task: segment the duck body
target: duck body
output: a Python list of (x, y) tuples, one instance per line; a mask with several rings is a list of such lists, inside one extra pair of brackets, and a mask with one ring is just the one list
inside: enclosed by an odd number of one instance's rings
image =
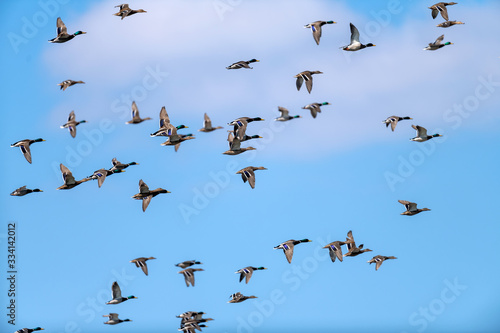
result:
[(253, 67), (250, 67), (249, 64), (252, 63), (258, 62), (260, 61), (256, 59), (252, 59), (248, 61), (239, 61), (230, 65), (231, 66), (226, 67), (226, 69), (241, 69), (239, 68), (253, 69)]
[(109, 319), (108, 321), (104, 322), (104, 324), (115, 325), (124, 322), (128, 322), (133, 321), (129, 319), (125, 319), (123, 320), (118, 318), (118, 314), (116, 313), (109, 313), (109, 315), (103, 315), (103, 317), (108, 317)]
[(282, 249), (286, 257), (287, 261), (291, 264), (292, 259), (294, 250), (294, 246), (299, 244), (301, 243), (310, 242), (312, 241), (308, 239), (296, 240), (291, 239), (278, 245), (273, 248), (276, 249)]
[(231, 132), (230, 132), (228, 136), (228, 140), (230, 149), (224, 152), (223, 154), (230, 155), (237, 155), (245, 152), (251, 150), (255, 150), (255, 148), (251, 147), (241, 147), (241, 140), (237, 138), (234, 138)]
[(447, 21), (449, 20), (448, 14), (446, 6), (449, 6), (457, 4), (456, 2), (439, 2), (430, 7), (427, 7), (432, 10), (431, 14), (433, 19), (435, 19), (439, 13), (440, 13), (443, 18)]
[(332, 105), (328, 102), (325, 102), (321, 103), (311, 103), (301, 108), (310, 110), (311, 115), (314, 119), (318, 115), (316, 114), (321, 113), (321, 106), (326, 105)]
[(137, 200), (141, 200), (143, 201), (142, 205), (143, 213), (146, 210), (152, 198), (160, 194), (165, 193), (171, 193), (171, 192), (161, 188), (158, 188), (154, 190), (149, 190), (149, 187), (144, 183), (142, 179), (139, 182), (139, 184), (140, 192), (131, 197)]
[(112, 300), (111, 300), (105, 304), (117, 304), (121, 303), (130, 299), (136, 299), (138, 298), (134, 296), (122, 297), (121, 292), (121, 290), (117, 282), (115, 281), (112, 285)]
[(194, 272), (199, 271), (204, 271), (204, 269), (196, 268), (188, 268), (178, 272), (179, 274), (183, 274), (185, 281), (187, 287), (191, 286), (190, 285), (194, 287), (195, 285)]
[(275, 121), (286, 121), (297, 118), (301, 118), (301, 116), (300, 115), (290, 116), (289, 114), (289, 110), (283, 107), (279, 106), (278, 109), (279, 110), (281, 114), (280, 117), (275, 118)]
[(253, 299), (258, 297), (254, 296), (246, 296), (242, 294), (239, 292), (238, 292), (231, 295), (230, 296), (231, 300), (227, 302), (230, 303), (239, 303), (249, 299)]
[(323, 247), (323, 248), (327, 248), (329, 251), (330, 256), (332, 263), (333, 261), (334, 263), (337, 258), (342, 262), (343, 261), (343, 257), (342, 250), (341, 246), (347, 244), (346, 242), (339, 241), (335, 241), (330, 243)]
[(28, 328), (23, 328), (19, 330), (13, 333), (31, 333), (35, 331), (38, 331), (43, 330), (45, 329), (40, 327), (36, 327), (32, 329)]
[(409, 117), (390, 116), (384, 121), (382, 122), (386, 124), (386, 129), (389, 125), (391, 126), (391, 130), (394, 132), (395, 129), (398, 122), (404, 120), (409, 120), (414, 119)]
[(441, 42), (443, 41), (444, 37), (444, 35), (442, 35), (438, 37), (435, 42), (431, 43), (429, 43), (427, 47), (422, 50), (429, 50), (434, 51), (444, 47), (445, 46), (454, 44), (450, 42), (442, 43)]
[(150, 117), (142, 118), (141, 119), (140, 114), (137, 106), (134, 100), (132, 103), (132, 120), (126, 122), (126, 124), (137, 124), (142, 123), (142, 122), (147, 120), (151, 120), (151, 118)]
[(430, 209), (426, 208), (419, 209), (417, 208), (417, 204), (415, 203), (403, 200), (398, 200), (398, 202), (404, 205), (406, 209), (406, 211), (400, 214), (403, 215), (412, 216), (420, 213), (424, 211), (430, 211)]
[(146, 261), (156, 259), (155, 257), (140, 257), (130, 261), (130, 262), (135, 264), (137, 266), (135, 267), (140, 267), (146, 276), (148, 276), (148, 268), (146, 262)]
[(260, 166), (262, 167), (257, 167), (249, 166), (238, 171), (236, 174), (241, 174), (242, 179), (245, 184), (248, 181), (252, 189), (256, 188), (255, 187), (255, 171), (258, 170), (267, 170), (267, 168)]
[(25, 158), (31, 165), (32, 162), (32, 158), (30, 149), (30, 145), (37, 142), (41, 142), (45, 141), (44, 139), (40, 138), (37, 139), (33, 140), (28, 139), (22, 140), (21, 140), (12, 144), (11, 143), (11, 147), (19, 147)]
[(416, 130), (417, 132), (417, 136), (413, 138), (409, 139), (412, 141), (419, 142), (424, 142), (429, 140), (435, 137), (439, 137), (443, 136), (439, 134), (428, 135), (426, 129), (420, 126), (416, 125), (412, 125), (412, 128)]
[(244, 278), (247, 285), (249, 281), (252, 276), (253, 272), (259, 270), (264, 270), (268, 269), (264, 267), (259, 267), (247, 266), (249, 267), (242, 268), (235, 272), (236, 274), (240, 274), (239, 282), (241, 282)]
[(375, 263), (376, 265), (375, 267), (376, 271), (377, 271), (385, 260), (392, 259), (397, 259), (396, 257), (392, 256), (386, 256), (376, 255), (378, 256), (374, 256), (371, 260), (367, 261), (370, 264)]
[(76, 84), (84, 84), (86, 83), (82, 81), (66, 80), (58, 84), (60, 86), (60, 90), (61, 90), (65, 91), (67, 88)]
[(122, 5), (115, 6), (115, 8), (119, 8), (119, 11), (116, 13), (112, 15), (116, 16), (120, 16), (122, 21), (125, 17), (133, 15), (137, 13), (147, 13), (147, 11), (140, 9), (136, 10), (130, 9), (128, 4), (120, 4)]
[(42, 190), (38, 189), (27, 189), (27, 187), (26, 185), (17, 189), (10, 194), (12, 196), (23, 196), (31, 193), (38, 192), (43, 192)]
[(68, 128), (71, 136), (74, 138), (76, 137), (76, 126), (77, 126), (82, 123), (86, 123), (86, 120), (78, 121), (78, 123), (75, 119), (75, 115), (74, 111), (71, 111), (69, 115), (68, 120), (65, 124), (60, 126), (62, 128)]
[(80, 31), (78, 31), (73, 34), (68, 34), (67, 32), (67, 28), (59, 16), (56, 23), (57, 29), (57, 36), (49, 41), (49, 42), (54, 43), (63, 43), (68, 41), (79, 35), (84, 34), (86, 34), (86, 32)]
[(437, 27), (447, 28), (452, 26), (455, 25), (462, 25), (466, 23), (459, 21), (454, 20), (456, 21), (446, 21), (437, 25)]
[(201, 262), (194, 260), (188, 260), (190, 261), (185, 261), (177, 264), (174, 266), (182, 268), (184, 269), (196, 264), (202, 264)]
[(323, 74), (323, 72), (319, 71), (304, 71), (294, 76), (296, 79), (296, 87), (299, 92), (304, 81), (306, 86), (306, 87), (309, 93), (311, 93), (313, 84), (313, 80), (312, 75), (317, 74)]
[(92, 179), (93, 178), (85, 178), (81, 180), (77, 181), (75, 179), (70, 170), (61, 163), (60, 168), (64, 182), (64, 184), (56, 189), (59, 190), (68, 190), (73, 188), (79, 185)]
[(321, 36), (322, 34), (322, 26), (326, 24), (334, 24), (338, 22), (330, 21), (315, 21), (315, 22), (305, 25), (304, 28), (310, 28), (312, 32), (313, 36), (314, 39), (317, 45), (319, 45)]
[(118, 172), (122, 172), (118, 170), (123, 170), (133, 165), (139, 165), (138, 163), (134, 162), (127, 163), (125, 164), (120, 162), (115, 158), (113, 158), (112, 161), (113, 167), (108, 171)]
[(213, 127), (212, 124), (210, 117), (209, 117), (206, 112), (204, 115), (204, 119), (203, 128), (202, 128), (197, 131), (206, 132), (211, 132), (218, 129), (222, 129), (223, 127), (221, 126)]
[(350, 22), (351, 40), (350, 44), (344, 47), (342, 47), (343, 50), (348, 51), (356, 51), (369, 47), (377, 46), (375, 44), (369, 43), (365, 45), (360, 42), (360, 35), (358, 29), (351, 23)]
[(342, 256), (344, 256), (344, 257), (348, 256), (353, 257), (357, 256), (363, 253), (373, 251), (369, 249), (363, 249), (364, 245), (362, 244), (357, 247), (354, 240), (352, 233), (352, 231), (349, 231), (345, 242), (347, 246), (348, 252)]

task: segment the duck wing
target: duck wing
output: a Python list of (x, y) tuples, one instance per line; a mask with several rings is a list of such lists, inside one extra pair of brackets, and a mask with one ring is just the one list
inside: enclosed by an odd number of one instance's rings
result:
[(117, 282), (115, 281), (112, 285), (112, 299), (122, 299), (121, 290)]
[(142, 179), (139, 181), (139, 185), (140, 193), (145, 194), (145, 193), (149, 193), (149, 187), (145, 184), (147, 183), (144, 183)]
[(360, 37), (358, 29), (351, 23), (350, 22), (351, 39), (351, 44), (353, 44), (355, 42), (359, 42)]
[(211, 129), (212, 127), (212, 125), (211, 120), (207, 114), (206, 112), (204, 115), (204, 128), (207, 129)]
[(65, 25), (60, 17), (58, 17), (57, 20), (57, 34), (58, 36), (62, 34), (67, 34), (67, 29)]
[(70, 170), (61, 163), (60, 166), (60, 171), (61, 169), (63, 179), (66, 185), (71, 185), (76, 183), (74, 178)]

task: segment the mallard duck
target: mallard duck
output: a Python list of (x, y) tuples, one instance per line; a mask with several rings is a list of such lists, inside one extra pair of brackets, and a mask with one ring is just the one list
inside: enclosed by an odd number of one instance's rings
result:
[(130, 299), (136, 299), (138, 298), (134, 296), (122, 297), (121, 292), (121, 290), (117, 282), (115, 281), (112, 285), (112, 300), (106, 303), (107, 304), (117, 304), (121, 303)]
[(43, 192), (43, 191), (37, 188), (35, 189), (27, 189), (27, 187), (26, 185), (17, 189), (10, 194), (12, 196), (23, 196), (30, 193), (37, 192)]
[(197, 264), (202, 264), (201, 262), (194, 260), (190, 260), (188, 261), (184, 261), (175, 265), (177, 267), (183, 268), (183, 269), (191, 266)]
[(261, 138), (263, 138), (261, 136), (257, 135), (252, 135), (250, 136), (246, 134), (247, 125), (249, 125), (245, 122), (243, 122), (241, 127), (235, 126), (237, 128), (236, 132), (235, 130), (228, 130), (229, 133), (233, 133), (234, 136), (242, 142), (254, 139)]
[(199, 271), (204, 271), (204, 269), (198, 268), (189, 268), (178, 272), (179, 274), (183, 274), (187, 288), (188, 286), (189, 288), (190, 284), (194, 287), (195, 285), (194, 272)]
[(132, 120), (126, 122), (126, 124), (138, 124), (144, 121), (152, 119), (153, 118), (148, 117), (144, 118), (141, 118), (139, 112), (138, 108), (134, 100), (132, 103)]
[(310, 112), (313, 118), (316, 118), (317, 114), (317, 113), (321, 113), (321, 111), (320, 107), (324, 105), (332, 105), (328, 102), (325, 102), (321, 103), (312, 103), (301, 108), (310, 110)]
[(171, 126), (167, 131), (168, 135), (166, 135), (170, 138), (166, 141), (160, 144), (163, 146), (175, 146), (175, 152), (177, 152), (179, 148), (181, 143), (188, 140), (195, 139), (195, 137), (191, 134), (177, 134), (177, 128), (172, 125)]
[(456, 21), (446, 21), (437, 25), (437, 27), (447, 28), (452, 26), (454, 25), (458, 25), (465, 24), (464, 22), (458, 21), (454, 20)]
[(364, 244), (361, 244), (358, 248), (356, 245), (354, 239), (352, 235), (352, 231), (349, 231), (347, 235), (346, 242), (348, 253), (347, 253), (343, 255), (344, 257), (349, 256), (353, 257), (363, 253), (372, 251), (373, 250), (367, 249), (363, 249)]
[(238, 171), (236, 174), (241, 174), (242, 180), (243, 178), (244, 183), (248, 181), (252, 189), (256, 188), (255, 187), (255, 175), (254, 171), (259, 170), (267, 170), (267, 168), (260, 166), (262, 167), (257, 167), (249, 166)]
[(194, 333), (197, 331), (195, 330), (201, 331), (202, 326), (204, 328), (209, 326), (202, 324), (201, 325), (195, 322), (188, 322), (184, 324), (181, 323), (181, 328), (178, 329), (178, 331), (182, 331), (186, 333)]
[(19, 330), (13, 333), (31, 333), (35, 331), (43, 330), (45, 329), (40, 327), (36, 327), (32, 329), (28, 328), (23, 328)]
[(319, 71), (304, 71), (294, 76), (296, 78), (296, 86), (298, 91), (300, 91), (300, 89), (304, 81), (305, 81), (306, 87), (310, 94), (312, 89), (313, 83), (312, 79), (313, 81), (312, 75), (317, 74), (323, 74), (323, 72)]
[(358, 30), (351, 22), (350, 24), (351, 38), (351, 42), (349, 45), (342, 47), (343, 50), (348, 51), (356, 51), (369, 47), (377, 46), (375, 44), (369, 43), (365, 45), (361, 43), (360, 44), (359, 38), (360, 40), (360, 35)]
[(454, 43), (448, 42), (441, 44), (441, 43), (444, 38), (444, 35), (442, 35), (438, 37), (435, 42), (431, 43), (429, 43), (427, 47), (422, 50), (437, 50), (447, 45), (451, 45)]
[(238, 292), (231, 295), (230, 296), (231, 300), (227, 302), (230, 303), (239, 303), (245, 301), (245, 300), (250, 299), (256, 298), (258, 297), (251, 295), (253, 296), (245, 296), (239, 292)]
[(161, 188), (159, 188), (150, 191), (148, 186), (144, 183), (142, 179), (139, 182), (140, 193), (134, 195), (132, 198), (138, 200), (142, 200), (142, 209), (144, 213), (149, 204), (152, 198), (162, 193), (171, 193), (171, 192)]
[(317, 45), (319, 45), (321, 36), (322, 34), (322, 26), (326, 24), (334, 24), (338, 22), (330, 21), (315, 21), (315, 22), (305, 25), (304, 28), (311, 28), (313, 36), (314, 39)]
[(274, 247), (274, 249), (283, 249), (283, 251), (285, 255), (288, 262), (291, 263), (293, 255), (295, 245), (306, 242), (312, 242), (309, 239), (295, 240), (292, 239), (282, 243), (277, 246)]
[(438, 13), (441, 13), (441, 16), (447, 21), (449, 20), (446, 6), (449, 6), (457, 4), (456, 2), (440, 2), (430, 7), (427, 7), (432, 10), (432, 13), (431, 13), (434, 20), (437, 17)]
[(151, 137), (164, 136), (168, 137), (172, 135), (173, 129), (177, 130), (190, 128), (184, 125), (173, 126), (172, 124), (168, 123), (166, 125), (150, 135)]
[(250, 63), (258, 62), (260, 61), (256, 59), (252, 59), (248, 61), (239, 61), (230, 65), (231, 66), (226, 67), (226, 69), (238, 69), (243, 68), (252, 69), (254, 68), (249, 66)]
[(249, 118), (251, 117), (240, 117), (228, 123), (228, 125), (233, 126), (233, 135), (236, 136), (241, 139), (237, 134), (238, 130), (243, 127), (244, 127), (243, 133), (246, 129), (247, 124), (252, 122), (255, 121), (264, 121), (264, 119), (259, 117)]
[(136, 267), (141, 267), (142, 270), (147, 277), (148, 275), (148, 268), (146, 262), (146, 261), (156, 259), (155, 257), (151, 257), (145, 258), (147, 257), (140, 257), (130, 261), (131, 263), (135, 263)]
[(49, 42), (54, 43), (63, 43), (68, 41), (72, 39), (77, 35), (86, 34), (86, 32), (80, 31), (78, 31), (71, 35), (67, 33), (67, 29), (60, 17), (59, 18), (58, 16), (56, 26), (57, 24), (57, 37), (53, 38), (54, 39), (49, 40)]
[(64, 123), (66, 124), (60, 126), (60, 128), (68, 128), (71, 136), (74, 138), (76, 137), (76, 126), (77, 126), (82, 123), (86, 123), (87, 122), (86, 120), (82, 120), (78, 122), (75, 119), (75, 115), (74, 111), (71, 111), (69, 115), (67, 123)]
[(86, 83), (82, 81), (66, 80), (58, 84), (60, 86), (60, 90), (62, 90), (64, 91), (69, 87), (76, 84), (84, 84)]
[(63, 179), (65, 183), (61, 186), (56, 189), (59, 190), (64, 190), (71, 189), (81, 184), (90, 180), (92, 179), (90, 178), (85, 178), (81, 180), (77, 181), (75, 181), (75, 179), (72, 174), (70, 170), (61, 163), (60, 166), (60, 171), (61, 169)]
[(324, 248), (329, 250), (330, 257), (332, 262), (336, 262), (335, 261), (337, 257), (341, 262), (343, 261), (343, 257), (342, 250), (341, 246), (349, 243), (352, 241), (345, 242), (339, 241), (335, 241), (331, 243), (330, 243), (323, 247)]
[(117, 172), (121, 172), (117, 170), (123, 170), (127, 168), (132, 165), (139, 165), (139, 163), (133, 162), (129, 162), (131, 163), (124, 164), (120, 162), (115, 158), (113, 158), (112, 161), (113, 166), (109, 171)]
[(118, 314), (116, 313), (109, 313), (109, 315), (103, 315), (103, 317), (109, 317), (109, 320), (103, 323), (106, 324), (113, 325), (118, 324), (124, 322), (129, 322), (133, 321), (129, 319), (125, 319), (123, 320), (118, 318)]
[(223, 154), (230, 155), (237, 155), (250, 150), (256, 150), (256, 149), (252, 147), (242, 148), (241, 145), (241, 140), (237, 138), (234, 138), (232, 133), (230, 132), (228, 135), (228, 140), (230, 149), (224, 152)]
[(404, 205), (406, 209), (406, 211), (400, 214), (402, 215), (406, 215), (410, 216), (415, 215), (421, 212), (426, 211), (430, 211), (430, 209), (426, 208), (419, 209), (417, 208), (417, 204), (415, 203), (403, 200), (398, 200), (398, 202)]
[(280, 117), (275, 118), (275, 121), (287, 121), (296, 118), (301, 118), (301, 116), (300, 115), (290, 116), (289, 114), (289, 110), (283, 107), (279, 106), (278, 105), (278, 109), (281, 114)]
[(411, 125), (413, 126), (411, 127), (417, 131), (417, 136), (413, 138), (410, 139), (411, 141), (422, 142), (429, 140), (435, 137), (440, 137), (443, 135), (438, 134), (434, 134), (430, 136), (428, 135), (427, 134), (427, 130), (424, 128), (420, 126)]
[(390, 124), (391, 126), (392, 131), (394, 131), (398, 122), (398, 121), (407, 120), (411, 120), (414, 118), (406, 117), (390, 116), (384, 121), (382, 122), (386, 124), (386, 129)]
[(207, 313), (204, 312), (188, 311), (176, 316), (176, 318), (180, 318), (184, 319), (191, 318), (197, 319), (201, 319), (202, 315)]
[(371, 260), (367, 261), (369, 264), (376, 263), (375, 269), (377, 271), (384, 261), (388, 259), (397, 259), (396, 257), (392, 256), (387, 256), (375, 255)]
[(240, 274), (239, 282), (241, 282), (245, 277), (245, 281), (247, 285), (249, 281), (252, 276), (253, 272), (257, 270), (265, 270), (268, 268), (262, 267), (257, 267), (247, 266), (249, 267), (242, 268), (235, 272), (236, 274)]
[(109, 176), (115, 173), (120, 173), (125, 171), (121, 169), (120, 169), (113, 171), (102, 168), (103, 169), (96, 170), (91, 176), (87, 177), (93, 180), (98, 180), (98, 187), (100, 188), (102, 185), (107, 176)]
[(37, 138), (39, 139), (31, 140), (29, 139), (21, 140), (12, 144), (11, 143), (11, 147), (19, 147), (27, 161), (31, 164), (32, 162), (30, 147), (31, 144), (38, 142), (47, 141), (41, 138)]
[(213, 128), (211, 120), (207, 114), (206, 112), (204, 115), (204, 122), (203, 126), (205, 126), (197, 131), (206, 132), (211, 132), (218, 129), (222, 129), (224, 127), (220, 126), (214, 127)]
[(138, 13), (146, 13), (148, 12), (142, 9), (134, 10), (130, 9), (128, 4), (121, 4), (114, 7), (117, 8), (119, 7), (119, 12), (112, 15), (116, 16), (120, 16), (122, 21), (125, 17)]

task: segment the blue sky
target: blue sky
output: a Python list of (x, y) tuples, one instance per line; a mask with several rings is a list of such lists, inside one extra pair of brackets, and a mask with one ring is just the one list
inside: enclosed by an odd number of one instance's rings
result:
[[(43, 326), (47, 332), (174, 331), (179, 325), (175, 316), (185, 311), (203, 311), (213, 319), (206, 332), (245, 332), (300, 331), (317, 329), (353, 332), (497, 332), (500, 328), (496, 256), (496, 242), (500, 229), (490, 205), (497, 198), (499, 153), (500, 49), (494, 38), (500, 31), (497, 25), (500, 3), (493, 1), (464, 2), (448, 8), (450, 16), (467, 24), (444, 29), (435, 27), (442, 19), (432, 19), (427, 3), (388, 1), (199, 1), (140, 1), (129, 5), (149, 12), (122, 19), (112, 16), (118, 3), (107, 1), (37, 1), (7, 4), (2, 22), (4, 77), (4, 120), (0, 134), (2, 163), (2, 250), (6, 251), (7, 224), (13, 220), (17, 226), (17, 314), (15, 327), (0, 320), (0, 331), (10, 332), (25, 327)], [(55, 191), (62, 181), (58, 163), (64, 163), (78, 180), (101, 168), (110, 168), (113, 156), (125, 163), (133, 161), (141, 163), (107, 179), (99, 190), (96, 182), (88, 182), (68, 191)], [(240, 116), (263, 117), (266, 121), (249, 124), (247, 134), (259, 134), (265, 138), (242, 144), (258, 150), (236, 156), (221, 155), (227, 148), (227, 123)], [(148, 136), (158, 128), (158, 113), (165, 106), (174, 125), (185, 124), (197, 138), (182, 144), (178, 152), (160, 145), (162, 139)], [(374, 252), (332, 263), (322, 245), (345, 238), (347, 232)], [(173, 192), (155, 197), (145, 213), (131, 196), (138, 192), (139, 178), (153, 188), (161, 187)], [(197, 259), (205, 271), (196, 273), (196, 287), (186, 288), (176, 262)], [(62, 45), (46, 43), (55, 36), (55, 21), (60, 15), (71, 33), (81, 29), (88, 33)], [(349, 54), (338, 48), (349, 43), (349, 21), (359, 27), (362, 43), (372, 42), (378, 46)], [(312, 93), (296, 90), (294, 75), (304, 70), (321, 70), (324, 74), (315, 76)], [(291, 239), (310, 238), (313, 242), (297, 246), (291, 266), (274, 246)], [(139, 298), (114, 306), (103, 304), (111, 298), (111, 283), (117, 279), (124, 295), (135, 295)], [(32, 145), (33, 164), (29, 165), (13, 142), (40, 137), (48, 141)], [(256, 187), (253, 191), (235, 172), (249, 165), (269, 168), (256, 173)], [(319, 47), (304, 25), (317, 20), (333, 20), (339, 23), (325, 26)], [(409, 141), (415, 134), (411, 123), (445, 136), (422, 144)], [(412, 217), (403, 216), (398, 199), (413, 201), (432, 210)], [(60, 127), (72, 109), (82, 121), (75, 139)], [(249, 265), (270, 268), (255, 273), (248, 285), (240, 284), (234, 271)], [(304, 117), (285, 123), (273, 122), (279, 105)], [(301, 107), (311, 102), (331, 102), (315, 120)], [(135, 100), (142, 116), (155, 119), (129, 126), (131, 100)], [(134, 321), (113, 327), (101, 324), (109, 311)], [(390, 115), (411, 116), (392, 132), (380, 122)], [(455, 44), (433, 52), (421, 50), (440, 35)], [(128, 261), (143, 256), (158, 258), (149, 262), (149, 277)], [(365, 262), (377, 254), (397, 257), (376, 270)], [(239, 291), (259, 298), (238, 304), (227, 304), (229, 294)], [(225, 70), (232, 62), (257, 58), (252, 70)], [(199, 133), (205, 111), (222, 130)], [(13, 198), (9, 193), (23, 185), (45, 191)], [(56, 84), (67, 79), (86, 81), (61, 92)], [(8, 303), (6, 279), (1, 279), (3, 305)]]

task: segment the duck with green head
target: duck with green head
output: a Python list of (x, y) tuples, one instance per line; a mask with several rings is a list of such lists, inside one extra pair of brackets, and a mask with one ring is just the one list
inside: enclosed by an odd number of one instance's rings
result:
[(413, 138), (409, 139), (412, 141), (419, 142), (424, 142), (429, 140), (435, 137), (439, 137), (443, 136), (439, 134), (428, 135), (426, 129), (420, 126), (416, 125), (412, 125), (412, 128), (416, 130), (417, 132), (417, 136)]
[(283, 107), (279, 106), (278, 105), (278, 109), (281, 114), (280, 113), (280, 117), (275, 118), (275, 121), (286, 121), (297, 118), (301, 118), (301, 116), (300, 115), (290, 116), (289, 114), (289, 110)]
[(136, 299), (138, 298), (134, 296), (122, 297), (121, 292), (121, 290), (117, 282), (115, 281), (112, 285), (112, 300), (111, 300), (105, 304), (117, 304), (121, 303), (130, 299)]
[(68, 41), (72, 39), (76, 36), (83, 34), (86, 34), (86, 32), (80, 31), (78, 31), (73, 34), (68, 34), (67, 32), (67, 28), (59, 16), (57, 19), (57, 36), (49, 41), (49, 42), (54, 43), (63, 43)]
[(449, 45), (453, 45), (453, 43), (449, 42), (447, 42), (443, 44), (440, 42), (442, 42), (444, 38), (444, 34), (437, 38), (435, 42), (431, 43), (429, 43), (427, 47), (422, 50), (433, 50), (431, 51), (437, 50), (445, 46)]

